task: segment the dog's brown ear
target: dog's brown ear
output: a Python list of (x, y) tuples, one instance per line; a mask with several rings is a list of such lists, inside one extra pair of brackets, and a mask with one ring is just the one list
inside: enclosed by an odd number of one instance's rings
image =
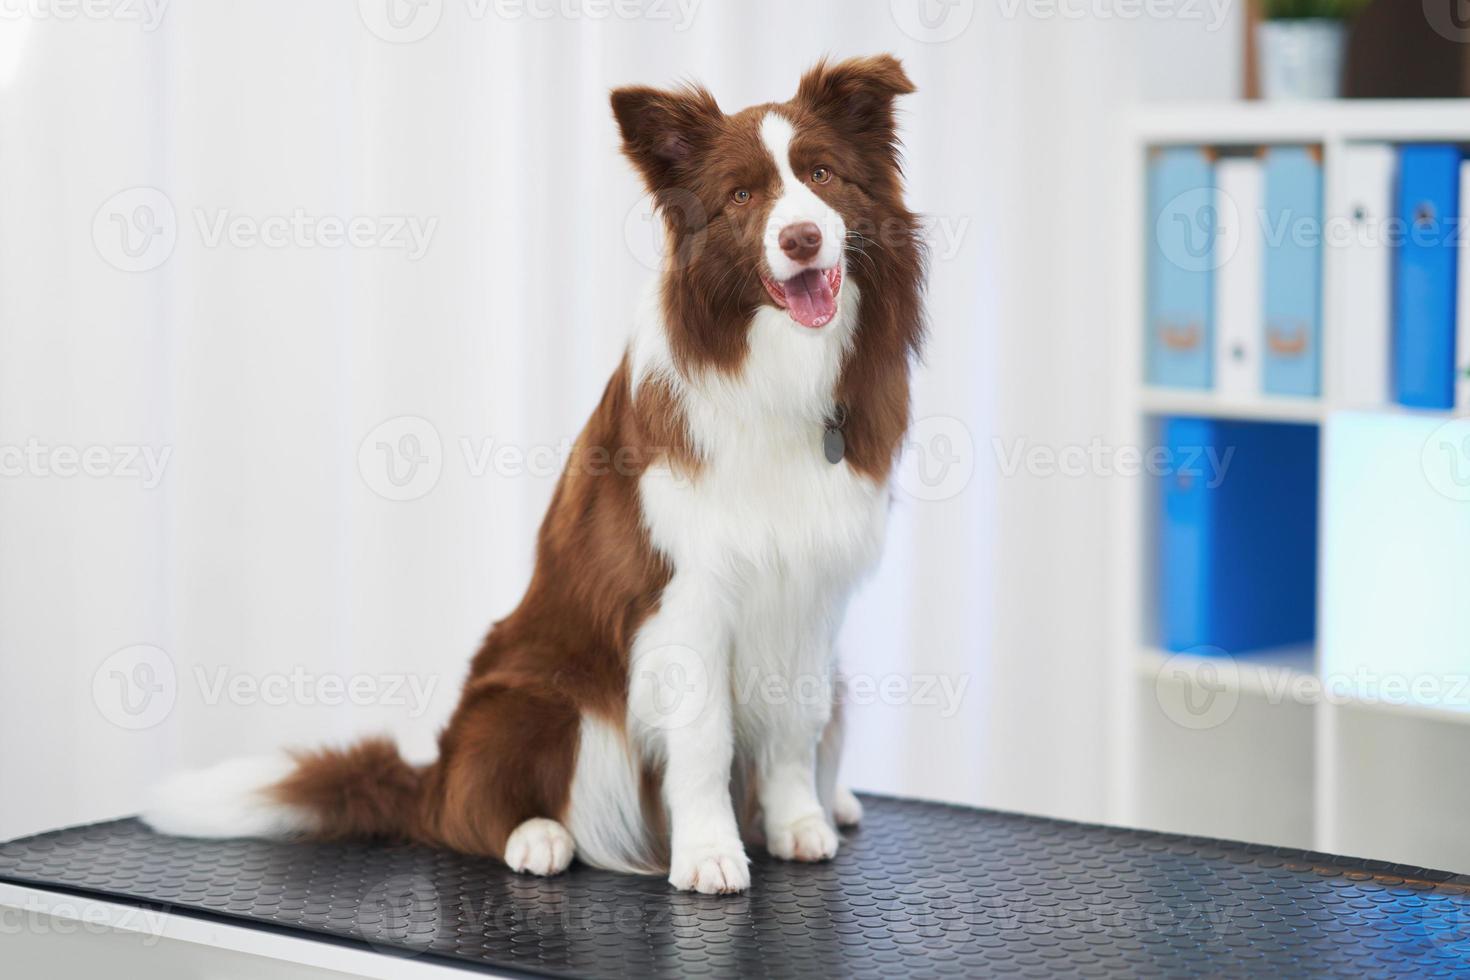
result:
[(715, 130), (722, 114), (713, 97), (702, 87), (691, 86), (673, 90), (661, 90), (645, 87), (624, 87), (611, 92), (611, 107), (622, 133), (624, 153), (642, 173), (649, 190), (656, 193), (676, 185), (682, 172), (693, 163), (694, 158)]
[(870, 137), (891, 145), (896, 139), (893, 105), (895, 97), (917, 91), (897, 58), (887, 54), (855, 58), (832, 64), (823, 59), (803, 76), (798, 89), (797, 100), (833, 123), (847, 129), (857, 137)]

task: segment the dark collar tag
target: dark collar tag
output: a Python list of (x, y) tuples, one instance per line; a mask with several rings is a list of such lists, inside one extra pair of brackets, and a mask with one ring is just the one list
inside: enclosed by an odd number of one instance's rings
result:
[(841, 429), (829, 426), (825, 429), (822, 442), (825, 457), (828, 462), (835, 465), (841, 462), (845, 455), (845, 438)]
[(827, 420), (822, 441), (824, 456), (829, 463), (835, 465), (844, 460), (846, 447), (843, 429), (847, 420), (848, 413), (845, 405), (838, 403), (834, 409), (834, 416)]

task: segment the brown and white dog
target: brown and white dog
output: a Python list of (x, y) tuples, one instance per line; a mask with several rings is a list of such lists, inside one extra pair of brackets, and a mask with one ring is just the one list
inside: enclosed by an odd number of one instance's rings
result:
[(802, 78), (795, 99), (726, 115), (704, 89), (619, 88), (610, 97), (627, 156), (641, 173), (668, 227), (668, 264), (639, 314), (628, 349), (579, 439), (541, 528), (535, 572), (523, 601), (485, 639), (432, 765), (409, 766), (387, 739), (345, 749), (237, 760), (165, 782), (145, 819), (159, 831), (191, 836), (376, 837), (406, 839), (504, 859), (516, 871), (554, 875), (576, 856), (599, 868), (667, 874), (674, 887), (709, 893), (740, 891), (750, 883), (744, 842), (761, 839), (772, 856), (805, 862), (832, 858), (840, 843), (834, 827), (859, 821), (859, 801), (834, 783), (840, 732), (834, 709), (832, 647), (848, 594), (879, 557), (889, 499), (888, 481), (908, 420), (910, 367), (922, 335), (923, 252), (917, 219), (904, 207), (893, 101), (914, 88), (895, 58), (884, 56), (820, 64)]

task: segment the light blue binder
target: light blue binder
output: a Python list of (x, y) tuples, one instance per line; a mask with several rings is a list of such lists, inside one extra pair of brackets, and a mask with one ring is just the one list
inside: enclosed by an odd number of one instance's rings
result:
[(1205, 149), (1198, 147), (1173, 147), (1155, 151), (1148, 167), (1148, 238), (1146, 376), (1148, 384), (1172, 387), (1208, 388), (1212, 385), (1213, 315), (1212, 283), (1218, 220), (1212, 161)]
[(1320, 395), (1323, 208), (1322, 171), (1318, 152), (1304, 147), (1272, 147), (1265, 152), (1264, 285), (1263, 389), (1269, 394), (1312, 396)]

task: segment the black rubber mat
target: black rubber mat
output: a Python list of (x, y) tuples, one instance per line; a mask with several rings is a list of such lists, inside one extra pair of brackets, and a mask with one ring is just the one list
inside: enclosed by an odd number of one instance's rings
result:
[(1470, 972), (1470, 877), (1269, 847), (1107, 828), (922, 802), (868, 797), (865, 825), (847, 834), (839, 858), (825, 865), (790, 865), (757, 856), (749, 895), (706, 898), (673, 892), (662, 880), (626, 877), (575, 866), (561, 878), (535, 879), (511, 874), (498, 863), (415, 847), (188, 840), (163, 837), (130, 820), (54, 832), (0, 846), (0, 879), (358, 945), (464, 966), (538, 975), (611, 978), (1080, 976), (1085, 977), (1447, 975)]

